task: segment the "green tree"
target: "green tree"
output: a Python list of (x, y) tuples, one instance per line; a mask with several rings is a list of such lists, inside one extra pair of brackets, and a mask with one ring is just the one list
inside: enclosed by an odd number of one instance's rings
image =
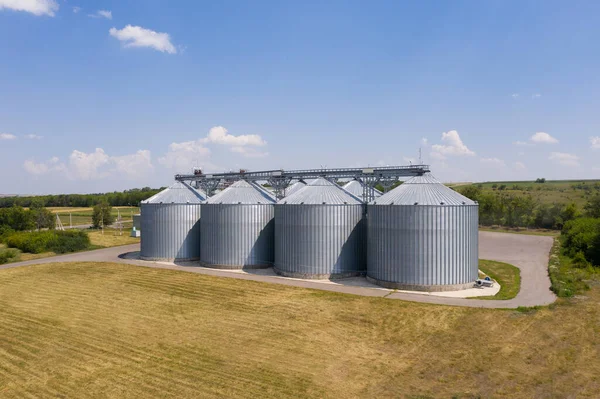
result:
[(600, 218), (600, 195), (595, 195), (597, 196), (592, 197), (584, 207), (585, 216), (595, 218)]
[(112, 208), (107, 201), (102, 201), (93, 207), (93, 212), (92, 219), (94, 227), (98, 228), (102, 226), (108, 226), (114, 222), (114, 217), (112, 214)]
[(55, 228), (55, 215), (45, 208), (43, 199), (32, 199), (30, 206), (30, 210), (32, 215), (32, 219), (38, 231), (44, 228), (53, 229)]
[(458, 189), (461, 194), (474, 201), (479, 201), (482, 191), (480, 185), (476, 186), (471, 185)]
[(32, 230), (35, 226), (32, 215), (31, 211), (26, 210), (20, 206), (15, 205), (8, 209), (3, 209), (0, 213), (0, 225), (5, 225), (16, 231)]
[(571, 220), (573, 220), (580, 217), (582, 215), (581, 214), (575, 203), (570, 203), (562, 210), (561, 215), (560, 215), (563, 223), (565, 223)]

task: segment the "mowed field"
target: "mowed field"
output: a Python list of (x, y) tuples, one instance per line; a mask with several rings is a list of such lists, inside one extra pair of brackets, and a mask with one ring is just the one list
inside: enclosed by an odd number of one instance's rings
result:
[[(92, 224), (92, 220), (93, 208), (60, 207), (49, 207), (48, 209), (53, 213), (58, 214), (61, 221), (65, 227), (69, 226), (71, 221), (73, 226)], [(131, 222), (133, 214), (139, 214), (141, 208), (135, 207), (113, 207), (111, 212), (116, 219), (119, 213), (120, 213), (122, 220)]]
[[(505, 181), (464, 184), (466, 183), (449, 184), (449, 186), (459, 191), (463, 187), (470, 185), (475, 185), (482, 188), (485, 191), (495, 191), (518, 195), (530, 195), (539, 202), (548, 204), (559, 203), (567, 204), (573, 202), (577, 204), (580, 208), (588, 202), (591, 197), (600, 193), (600, 180), (562, 180), (558, 181), (547, 181), (544, 183), (536, 183), (533, 181)], [(506, 186), (502, 191), (497, 189), (501, 186)], [(496, 185), (496, 189), (492, 188)]]
[(595, 287), (582, 298), (560, 302), (552, 307), (525, 311), (476, 309), (419, 304), (381, 298), (370, 298), (174, 271), (108, 263), (81, 263), (42, 265), (0, 270), (0, 395), (4, 398), (42, 397), (99, 398), (192, 398), (229, 397), (251, 398), (354, 397), (451, 398), (499, 397), (528, 398), (597, 398), (600, 391), (600, 287)]

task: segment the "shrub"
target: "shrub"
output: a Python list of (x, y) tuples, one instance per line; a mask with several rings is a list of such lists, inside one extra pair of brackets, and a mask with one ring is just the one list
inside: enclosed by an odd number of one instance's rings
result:
[(563, 236), (563, 246), (565, 254), (573, 258), (580, 256), (580, 252), (586, 260), (596, 266), (600, 265), (600, 219), (594, 218), (579, 218), (568, 222), (564, 224), (561, 235)]
[(14, 230), (8, 226), (4, 225), (0, 225), (0, 242), (4, 242), (5, 239), (10, 235), (14, 233)]
[(18, 257), (19, 253), (17, 250), (13, 249), (0, 249), (0, 264), (4, 264)]
[(582, 252), (578, 252), (572, 259), (572, 263), (574, 267), (581, 268), (587, 268), (590, 264), (585, 257), (584, 253)]
[(60, 231), (56, 233), (58, 233), (57, 240), (51, 250), (57, 253), (62, 253), (73, 252), (82, 250), (87, 249), (90, 245), (90, 240), (88, 235), (86, 232), (77, 230), (71, 230), (67, 231)]
[(75, 230), (69, 231), (53, 231), (31, 232), (19, 232), (9, 235), (6, 239), (7, 245), (12, 248), (17, 248), (24, 252), (33, 253), (39, 253), (51, 251), (58, 253), (74, 252), (80, 250), (87, 249), (91, 243), (86, 232)]

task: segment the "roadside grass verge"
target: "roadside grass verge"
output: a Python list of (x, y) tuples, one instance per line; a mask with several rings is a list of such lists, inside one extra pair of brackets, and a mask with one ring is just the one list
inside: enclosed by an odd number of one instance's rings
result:
[(505, 300), (514, 298), (519, 293), (521, 281), (520, 272), (519, 268), (506, 263), (488, 260), (479, 260), (479, 269), (498, 283), (501, 287), (500, 291), (495, 296), (474, 297), (470, 299), (482, 299)]
[(497, 226), (493, 227), (487, 226), (479, 227), (479, 231), (495, 232), (515, 234), (531, 235), (542, 236), (549, 236), (556, 237), (560, 235), (560, 231), (556, 230), (540, 229), (512, 228)]
[(598, 329), (600, 322), (600, 286), (589, 289), (587, 300), (572, 301), (570, 306), (545, 307), (527, 311), (451, 307), (350, 295), (160, 269), (108, 263), (59, 263), (0, 270), (0, 343), (0, 366), (0, 391), (5, 398), (106, 397), (181, 398), (311, 398), (390, 397), (531, 398), (568, 397), (595, 398), (600, 390), (600, 353)]
[(567, 298), (582, 294), (590, 289), (590, 285), (600, 281), (600, 270), (590, 265), (583, 267), (578, 267), (573, 262), (571, 258), (563, 254), (561, 250), (561, 237), (555, 238), (553, 246), (551, 250), (548, 270), (551, 282), (551, 289), (558, 297)]

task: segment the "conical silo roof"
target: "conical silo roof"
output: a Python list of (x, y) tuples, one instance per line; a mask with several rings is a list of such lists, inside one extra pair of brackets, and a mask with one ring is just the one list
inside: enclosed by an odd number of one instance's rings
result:
[(239, 180), (226, 189), (211, 197), (205, 202), (208, 204), (271, 204), (276, 202), (275, 197), (262, 188), (259, 188), (256, 184), (243, 180)]
[(205, 201), (206, 197), (202, 192), (195, 189), (186, 183), (177, 181), (169, 187), (146, 200), (140, 202), (147, 204), (157, 204), (161, 203), (176, 204), (184, 204), (193, 203), (198, 204)]
[(371, 204), (382, 205), (477, 205), (474, 201), (449, 188), (440, 182), (428, 172), (424, 175), (411, 178), (396, 188), (371, 202)]
[[(357, 197), (362, 198), (364, 192), (363, 189), (364, 185), (360, 182), (357, 180), (352, 180), (344, 185), (343, 188), (350, 193)], [(374, 188), (373, 190), (374, 192), (374, 197), (376, 198), (382, 196), (382, 193), (378, 190)]]
[(287, 197), (295, 193), (306, 186), (306, 183), (299, 181), (295, 183), (286, 188), (285, 192), (286, 196)]
[(279, 201), (278, 204), (360, 204), (362, 203), (360, 199), (346, 191), (338, 185), (324, 178), (318, 178), (299, 190), (295, 193)]

